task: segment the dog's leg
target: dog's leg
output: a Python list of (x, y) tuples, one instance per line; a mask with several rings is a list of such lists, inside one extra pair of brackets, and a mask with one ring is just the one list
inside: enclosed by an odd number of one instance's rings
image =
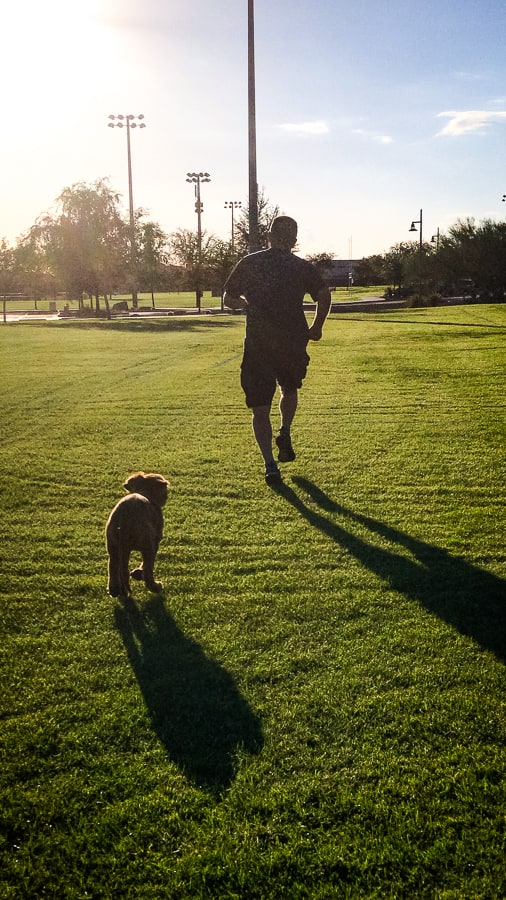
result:
[(130, 596), (129, 567), (129, 561), (130, 551), (120, 544), (118, 555), (118, 583), (120, 590), (120, 595), (124, 597)]
[(117, 597), (122, 594), (119, 573), (119, 557), (118, 546), (108, 539), (107, 541), (109, 558), (108, 565), (108, 593), (113, 597)]
[(156, 555), (156, 547), (142, 550), (142, 556), (143, 560), (142, 569), (143, 577), (148, 590), (153, 593), (160, 593), (163, 589), (163, 583), (154, 580), (154, 566)]

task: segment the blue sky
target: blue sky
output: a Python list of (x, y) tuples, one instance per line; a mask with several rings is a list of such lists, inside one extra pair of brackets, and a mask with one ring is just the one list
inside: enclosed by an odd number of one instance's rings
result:
[[(437, 3), (365, 0), (355, 6), (332, 0), (255, 0), (257, 143), (258, 183), (272, 203), (299, 220), (299, 253), (328, 252), (343, 258), (382, 253), (395, 243), (413, 238), (408, 228), (423, 208), (424, 239), (464, 217), (504, 219), (506, 184), (506, 5), (503, 0), (441, 0)], [(196, 229), (193, 189), (185, 180), (187, 171), (209, 171), (212, 181), (203, 186), (203, 228), (224, 238), (230, 237), (230, 214), (223, 203), (248, 198), (247, 105), (247, 0), (44, 0), (29, 0), (16, 6), (3, 3), (0, 18), (3, 47), (0, 62), (3, 96), (0, 185), (0, 234), (13, 243), (54, 201), (65, 186), (106, 176), (128, 204), (126, 131), (107, 127), (109, 114), (144, 114), (146, 128), (132, 132), (134, 201), (169, 233), (180, 227)]]

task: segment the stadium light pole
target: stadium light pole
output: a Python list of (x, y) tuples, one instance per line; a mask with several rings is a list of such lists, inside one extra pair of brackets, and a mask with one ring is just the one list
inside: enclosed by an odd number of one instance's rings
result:
[(206, 183), (212, 181), (208, 172), (193, 173), (187, 172), (186, 181), (195, 185), (195, 211), (197, 214), (197, 273), (196, 299), (196, 305), (200, 313), (201, 305), (201, 276), (202, 238), (201, 215), (203, 211), (203, 204), (201, 201), (201, 183)]
[(242, 207), (241, 201), (226, 201), (224, 205), (224, 209), (230, 208), (231, 212), (231, 248), (233, 253), (235, 247), (234, 232), (234, 210)]
[(138, 305), (137, 282), (137, 260), (133, 196), (131, 151), (130, 130), (137, 127), (142, 128), (146, 127), (143, 121), (144, 115), (121, 114), (117, 115), (110, 114), (108, 119), (112, 120), (107, 124), (112, 128), (117, 127), (122, 128), (126, 126), (129, 201), (130, 241), (130, 254), (132, 289), (132, 304), (135, 309)]
[(254, 40), (254, 0), (248, 0), (248, 137), (249, 159), (249, 211), (248, 215), (249, 235), (249, 253), (254, 252), (259, 249), (258, 208), (258, 193), (256, 147), (256, 112), (255, 89), (255, 63)]
[(420, 225), (419, 234), (419, 303), (421, 303), (422, 283), (422, 264), (423, 242), (423, 212), (420, 208), (420, 216), (419, 220), (413, 220), (410, 227), (409, 232), (417, 232), (416, 224)]

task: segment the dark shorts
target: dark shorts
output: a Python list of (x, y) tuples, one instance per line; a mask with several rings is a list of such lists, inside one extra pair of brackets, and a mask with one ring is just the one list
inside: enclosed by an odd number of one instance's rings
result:
[(261, 344), (246, 341), (241, 368), (241, 385), (245, 394), (246, 404), (249, 408), (271, 405), (278, 384), (284, 392), (289, 392), (300, 388), (305, 377), (310, 359), (304, 344), (296, 347), (274, 349)]

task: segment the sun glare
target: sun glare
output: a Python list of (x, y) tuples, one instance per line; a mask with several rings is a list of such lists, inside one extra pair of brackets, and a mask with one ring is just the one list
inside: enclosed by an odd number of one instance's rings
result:
[[(11, 116), (19, 116), (21, 110), (29, 109), (31, 115), (37, 118), (41, 115), (40, 106), (43, 105), (46, 115), (60, 111), (68, 104), (79, 101), (83, 96), (99, 89), (100, 58), (104, 55), (107, 38), (105, 29), (98, 19), (102, 3), (98, 0), (86, 0), (80, 4), (72, 0), (28, 0), (22, 5), (13, 5), (1, 13), (0, 18), (4, 38), (0, 60), (0, 76), (3, 82), (12, 85), (5, 98)], [(109, 60), (114, 51), (109, 47)]]

